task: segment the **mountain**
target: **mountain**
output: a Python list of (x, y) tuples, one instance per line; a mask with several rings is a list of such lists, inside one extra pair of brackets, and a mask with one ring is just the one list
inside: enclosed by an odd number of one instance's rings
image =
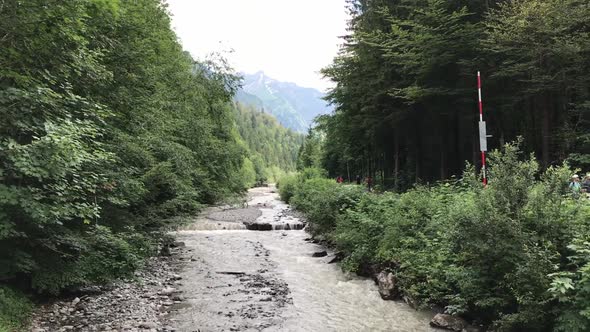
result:
[(293, 83), (281, 82), (267, 76), (261, 71), (254, 74), (243, 74), (243, 86), (238, 92), (235, 97), (236, 101), (262, 110), (267, 113), (274, 115), (281, 124), (286, 127), (299, 132), (306, 132), (313, 122), (313, 120), (317, 115), (324, 114), (331, 112), (332, 108), (323, 100), (324, 94), (316, 89), (301, 87)]

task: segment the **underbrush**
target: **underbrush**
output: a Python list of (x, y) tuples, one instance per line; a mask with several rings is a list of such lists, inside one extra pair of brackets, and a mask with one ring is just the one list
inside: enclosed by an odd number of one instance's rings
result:
[(0, 332), (13, 332), (26, 330), (26, 322), (33, 308), (32, 302), (23, 294), (10, 288), (4, 286), (0, 286)]
[(567, 184), (571, 171), (567, 166), (553, 167), (541, 172), (534, 158), (523, 158), (516, 145), (509, 144), (501, 151), (490, 154), (489, 185), (485, 188), (480, 184), (473, 168), (468, 166), (462, 179), (427, 187), (418, 187), (401, 194), (387, 192), (377, 195), (364, 192), (360, 186), (338, 184), (328, 179), (296, 177), (286, 180), (290, 203), (307, 214), (312, 234), (326, 240), (345, 256), (341, 266), (346, 270), (373, 275), (383, 270), (393, 271), (400, 294), (418, 307), (442, 307), (447, 313), (457, 315), (496, 331), (590, 331), (590, 237), (590, 205), (587, 200), (574, 198), (568, 191)]

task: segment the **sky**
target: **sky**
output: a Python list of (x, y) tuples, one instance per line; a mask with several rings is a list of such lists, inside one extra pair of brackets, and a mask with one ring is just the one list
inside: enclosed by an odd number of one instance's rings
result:
[(293, 82), (304, 87), (311, 87), (323, 91), (332, 86), (330, 81), (321, 77), (319, 70), (331, 63), (342, 41), (339, 37), (345, 34), (348, 15), (345, 6), (345, 0), (167, 0), (172, 17), (172, 25), (183, 45), (195, 58), (202, 59), (212, 52), (221, 52), (238, 72), (253, 73), (262, 70), (267, 75), (280, 81)]

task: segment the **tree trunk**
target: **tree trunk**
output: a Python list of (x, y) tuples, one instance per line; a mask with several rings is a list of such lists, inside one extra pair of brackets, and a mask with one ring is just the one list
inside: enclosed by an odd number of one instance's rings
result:
[(397, 130), (396, 130), (395, 134), (394, 151), (394, 190), (397, 191), (399, 190), (399, 134)]
[(348, 177), (348, 181), (349, 183), (351, 182), (350, 171), (349, 164), (349, 160), (347, 160), (346, 163), (347, 173)]
[(549, 167), (550, 159), (550, 135), (551, 113), (551, 107), (550, 98), (546, 93), (542, 99), (542, 105), (541, 105), (543, 113), (542, 118), (542, 160), (543, 168), (546, 169)]
[(417, 127), (415, 131), (415, 164), (415, 182), (418, 183), (421, 175), (421, 170), (422, 150), (421, 152), (422, 147), (421, 140), (420, 123), (417, 123)]

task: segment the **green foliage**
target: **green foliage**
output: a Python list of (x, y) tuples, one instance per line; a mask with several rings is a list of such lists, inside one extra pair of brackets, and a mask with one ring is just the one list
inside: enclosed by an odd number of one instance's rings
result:
[(280, 198), (284, 201), (288, 203), (292, 200), (291, 199), (295, 193), (296, 188), (298, 184), (298, 177), (294, 174), (289, 174), (291, 175), (286, 175), (280, 178), (277, 184), (279, 191)]
[(250, 159), (246, 158), (245, 158), (242, 164), (242, 167), (240, 171), (240, 177), (243, 181), (243, 187), (246, 188), (251, 188), (257, 181), (261, 179), (258, 175), (254, 166), (254, 165)]
[(336, 211), (342, 211), (355, 206), (364, 192), (362, 186), (337, 184), (334, 180), (322, 178), (311, 178), (309, 179), (304, 179), (297, 188), (291, 202), (296, 208), (306, 213), (310, 219), (314, 221), (309, 229), (312, 234), (322, 234), (329, 236), (336, 226)]
[(292, 173), (282, 176), (279, 180), (277, 184), (279, 189), (279, 194), (282, 200), (286, 202), (291, 202), (291, 199), (295, 194), (300, 186), (304, 184), (307, 180), (314, 179), (323, 179), (327, 174), (324, 169), (315, 168), (309, 167), (311, 168), (305, 168), (302, 172), (298, 173)]
[(26, 321), (33, 308), (33, 303), (23, 294), (8, 287), (0, 286), (0, 332), (10, 332), (21, 331), (26, 328)]
[(297, 154), (304, 140), (304, 136), (281, 126), (274, 117), (250, 107), (237, 103), (235, 107), (237, 129), (248, 150), (256, 172), (256, 182), (259, 183), (265, 182), (270, 179), (276, 181), (281, 176), (281, 170), (288, 172), (295, 170), (295, 162), (297, 158)]
[(292, 204), (307, 214), (312, 234), (329, 240), (345, 257), (342, 268), (363, 274), (371, 273), (372, 267), (394, 271), (400, 291), (421, 307), (443, 306), (448, 313), (459, 314), (500, 331), (548, 331), (554, 328), (563, 331), (580, 331), (588, 329), (586, 282), (587, 266), (587, 236), (590, 232), (587, 222), (590, 205), (587, 201), (573, 198), (567, 191), (567, 180), (572, 171), (566, 166), (552, 167), (541, 173), (535, 159), (523, 159), (517, 144), (507, 144), (502, 151), (495, 151), (490, 155), (489, 184), (484, 189), (470, 171), (470, 165), (461, 181), (438, 183), (429, 187), (419, 186), (403, 194), (385, 193), (377, 195), (364, 192), (361, 186), (338, 184), (331, 180), (314, 177), (294, 182)]
[(414, 183), (439, 181), (460, 175), (465, 159), (478, 166), (479, 143), (472, 133), (477, 133), (477, 72), (481, 71), (485, 120), (489, 134), (488, 147), (498, 147), (520, 136), (525, 138), (523, 150), (536, 156), (544, 169), (567, 160), (573, 166), (586, 170), (590, 165), (590, 88), (589, 70), (590, 29), (587, 25), (590, 9), (587, 2), (576, 0), (472, 0), (468, 1), (430, 0), (420, 1), (348, 0), (352, 17), (342, 50), (323, 73), (337, 84), (329, 92), (327, 98), (335, 107), (335, 113), (320, 117), (317, 122), (325, 137), (322, 147), (321, 165), (333, 176), (344, 174), (372, 176), (378, 184), (400, 191), (411, 188)]
[(297, 170), (302, 170), (306, 168), (322, 168), (323, 139), (320, 131), (316, 129), (309, 129), (308, 134), (305, 139), (299, 150), (297, 158)]
[(574, 332), (587, 330), (590, 325), (590, 252), (589, 234), (587, 231), (583, 236), (575, 238), (568, 247), (572, 253), (568, 258), (569, 262), (568, 269), (551, 275), (553, 277), (550, 290), (553, 295), (559, 302), (560, 309), (557, 324), (556, 331), (570, 331)]
[[(81, 234), (67, 234), (62, 236), (63, 241), (71, 241), (67, 244), (73, 247), (69, 253), (62, 253), (63, 257), (56, 257), (48, 253), (44, 253), (45, 260), (39, 264), (39, 268), (32, 273), (32, 287), (40, 291), (56, 294), (62, 289), (74, 286), (91, 284), (104, 283), (119, 277), (130, 277), (135, 270), (141, 266), (145, 258), (155, 253), (156, 245), (155, 240), (130, 229), (115, 235), (109, 228), (102, 226), (96, 226)], [(78, 257), (79, 252), (85, 252), (83, 256)]]
[(240, 192), (254, 183), (262, 171), (258, 157), (248, 158), (248, 150), (237, 131), (232, 102), (239, 80), (223, 59), (197, 62), (184, 52), (170, 26), (170, 20), (164, 4), (157, 0), (120, 1), (116, 0), (77, 1), (32, 0), (3, 2), (0, 9), (0, 114), (3, 120), (0, 124), (0, 281), (4, 284), (15, 284), (34, 292), (55, 294), (68, 287), (93, 283), (102, 283), (118, 277), (130, 276), (146, 256), (153, 254), (162, 227), (170, 226), (174, 216), (193, 213), (203, 206)]

